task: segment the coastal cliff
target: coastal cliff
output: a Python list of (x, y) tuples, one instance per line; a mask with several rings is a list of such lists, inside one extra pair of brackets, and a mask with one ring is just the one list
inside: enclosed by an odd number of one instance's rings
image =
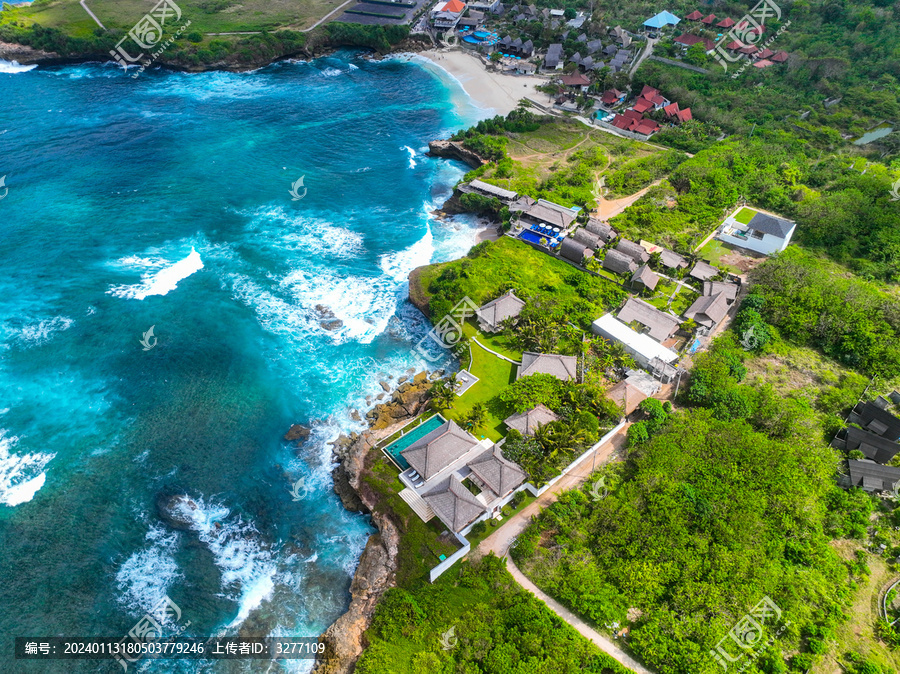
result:
[(473, 168), (479, 168), (486, 162), (475, 152), (464, 147), (460, 142), (449, 140), (435, 140), (429, 142), (429, 154), (438, 157), (454, 159), (461, 161)]
[(390, 508), (385, 506), (382, 495), (368, 486), (365, 478), (372, 470), (379, 455), (374, 449), (379, 441), (401, 427), (424, 408), (429, 396), (428, 391), (436, 374), (421, 372), (410, 381), (404, 381), (392, 394), (390, 402), (377, 405), (366, 414), (370, 430), (341, 437), (334, 443), (334, 456), (338, 464), (333, 471), (334, 490), (349, 511), (370, 513), (373, 525), (379, 531), (370, 537), (362, 554), (351, 585), (351, 601), (347, 611), (330, 626), (319, 639), (325, 646), (325, 652), (314, 670), (314, 674), (350, 674), (365, 647), (364, 632), (368, 629), (378, 603), (386, 590), (394, 586), (401, 532), (393, 518)]

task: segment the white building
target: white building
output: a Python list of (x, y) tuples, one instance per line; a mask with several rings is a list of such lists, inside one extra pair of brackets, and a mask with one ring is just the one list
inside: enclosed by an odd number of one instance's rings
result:
[(767, 255), (783, 251), (787, 247), (796, 228), (796, 223), (782, 218), (764, 213), (757, 212), (748, 224), (742, 224), (735, 219), (733, 214), (725, 220), (716, 238), (726, 243)]
[(469, 8), (474, 10), (493, 13), (495, 14), (499, 12), (501, 0), (471, 0), (468, 4)]
[(446, 2), (438, 2), (431, 12), (431, 17), (434, 27), (440, 29), (450, 29), (455, 27), (466, 10), (468, 6), (460, 0), (449, 0)]
[(592, 332), (604, 338), (622, 343), (625, 349), (635, 360), (642, 367), (650, 369), (652, 361), (660, 361), (666, 365), (671, 365), (678, 360), (678, 354), (658, 342), (648, 335), (636, 332), (616, 318), (611, 314), (606, 314), (600, 318), (594, 321), (592, 325)]

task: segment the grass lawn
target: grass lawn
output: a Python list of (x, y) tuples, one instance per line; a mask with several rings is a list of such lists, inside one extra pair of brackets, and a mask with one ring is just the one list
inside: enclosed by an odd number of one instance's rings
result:
[[(176, 3), (182, 11), (182, 17), (174, 26), (191, 20), (190, 30), (202, 32), (258, 31), (289, 27), (306, 28), (341, 4), (341, 0), (222, 0), (213, 3), (207, 0), (180, 0)], [(39, 24), (45, 27), (59, 28), (76, 37), (89, 37), (98, 26), (79, 4), (78, 0), (43, 0), (30, 6), (5, 6), (0, 23), (16, 21), (21, 25)], [(87, 4), (102, 23), (109, 29), (117, 28), (127, 31), (147, 13), (155, 3), (141, 0), (91, 0)]]
[(477, 438), (488, 437), (495, 441), (500, 440), (505, 434), (505, 427), (502, 422), (502, 411), (494, 400), (501, 390), (514, 381), (516, 372), (516, 366), (489, 353), (472, 342), (471, 347), (473, 359), (469, 371), (480, 380), (461, 396), (456, 397), (453, 407), (443, 413), (444, 417), (458, 422), (477, 403), (483, 403), (488, 411), (487, 422), (471, 431)]
[(710, 264), (722, 270), (725, 270), (735, 274), (739, 274), (743, 273), (741, 269), (723, 262), (721, 257), (734, 253), (733, 249), (716, 239), (712, 239), (699, 251), (699, 255)]
[(750, 208), (744, 207), (733, 216), (736, 221), (742, 224), (749, 224), (750, 220), (757, 214), (756, 210)]
[(678, 293), (674, 298), (669, 308), (673, 312), (678, 315), (680, 315), (693, 304), (699, 296), (699, 293), (690, 291), (683, 287), (681, 287)]
[(464, 327), (464, 334), (470, 338), (475, 337), (482, 344), (488, 348), (515, 361), (520, 361), (522, 352), (517, 349), (510, 335), (506, 334), (492, 333), (484, 333), (480, 332), (472, 321), (467, 321)]
[[(620, 305), (625, 294), (607, 281), (578, 270), (558, 259), (537, 251), (521, 241), (505, 236), (490, 245), (480, 256), (426, 267), (411, 279), (410, 295), (430, 303), (434, 294), (430, 289), (437, 278), (448, 268), (456, 271), (458, 277), (447, 297), (448, 301), (468, 296), (479, 306), (497, 297), (511, 287), (524, 299), (539, 294), (551, 300), (576, 307), (584, 314), (585, 328), (595, 319), (611, 308)], [(572, 322), (579, 322), (578, 316), (572, 316)], [(577, 281), (578, 287), (569, 282)]]

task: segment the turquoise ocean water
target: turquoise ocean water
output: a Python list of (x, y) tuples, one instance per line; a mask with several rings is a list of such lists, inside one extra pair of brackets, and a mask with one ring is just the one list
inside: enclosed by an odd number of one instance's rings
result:
[[(283, 62), (252, 73), (179, 74), (154, 69), (133, 80), (111, 65), (95, 64), (0, 73), (0, 176), (6, 176), (0, 204), (0, 623), (0, 671), (122, 671), (112, 663), (25, 664), (11, 659), (14, 635), (122, 636), (165, 594), (179, 606), (188, 635), (227, 633), (318, 636), (346, 607), (356, 562), (372, 529), (366, 517), (347, 513), (331, 490), (329, 441), (342, 431), (358, 429), (347, 412), (378, 391), (380, 379), (426, 365), (410, 347), (426, 332), (425, 320), (405, 299), (407, 273), (418, 265), (459, 257), (473, 244), (478, 225), (466, 219), (440, 221), (431, 216), (466, 168), (424, 156), (428, 142), (485, 115), (469, 104), (458, 84), (404, 58), (374, 62), (346, 52), (311, 62)], [(264, 671), (254, 663), (208, 664), (167, 661), (142, 665), (146, 671)], [(191, 499), (187, 526), (173, 527), (159, 516), (158, 504), (177, 494)], [(298, 451), (280, 440), (294, 422), (313, 424), (313, 437)]]

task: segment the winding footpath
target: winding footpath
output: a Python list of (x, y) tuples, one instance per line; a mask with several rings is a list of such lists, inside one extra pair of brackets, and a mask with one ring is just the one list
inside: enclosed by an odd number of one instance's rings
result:
[(639, 674), (654, 674), (642, 665), (608, 638), (595, 630), (574, 614), (538, 588), (524, 575), (507, 555), (510, 546), (518, 536), (541, 510), (557, 500), (561, 493), (580, 486), (591, 474), (594, 468), (608, 462), (614, 453), (625, 450), (627, 425), (583, 460), (577, 467), (520, 512), (510, 518), (495, 532), (480, 543), (477, 549), (477, 554), (484, 555), (492, 551), (497, 557), (505, 559), (506, 567), (516, 581), (543, 602), (564, 621), (621, 664)]

